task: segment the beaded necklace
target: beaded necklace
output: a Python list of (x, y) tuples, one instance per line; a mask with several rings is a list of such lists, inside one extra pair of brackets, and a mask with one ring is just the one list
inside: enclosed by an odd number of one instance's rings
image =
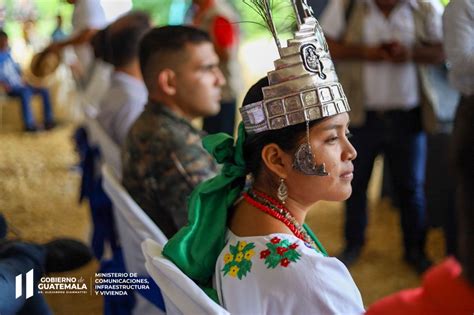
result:
[(277, 219), (286, 225), (293, 233), (297, 237), (305, 242), (311, 244), (315, 249), (319, 248), (308, 234), (304, 228), (298, 222), (285, 206), (279, 202), (275, 199), (261, 192), (254, 190), (250, 190), (247, 192), (243, 193), (243, 196), (248, 203), (258, 209), (268, 214)]

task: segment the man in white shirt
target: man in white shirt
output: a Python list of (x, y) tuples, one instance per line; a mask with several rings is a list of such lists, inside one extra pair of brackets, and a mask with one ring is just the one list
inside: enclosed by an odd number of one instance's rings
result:
[(111, 80), (111, 85), (103, 98), (99, 108), (97, 119), (106, 132), (117, 145), (121, 146), (124, 142), (130, 128), (133, 123), (142, 112), (148, 96), (148, 92), (144, 83), (140, 68), (138, 54), (139, 42), (144, 33), (150, 28), (151, 24), (148, 14), (136, 12), (127, 15), (116, 21), (107, 28), (106, 33), (108, 40), (106, 43), (105, 61), (113, 65), (114, 69)]
[(474, 96), (474, 2), (470, 0), (451, 0), (446, 9), (443, 16), (444, 40), (444, 47), (449, 67), (450, 80), (453, 86), (462, 93), (465, 98)]
[[(454, 125), (452, 139), (454, 151), (458, 156), (469, 155), (467, 147), (460, 142), (465, 138), (464, 132), (473, 124), (474, 110), (474, 2), (471, 0), (451, 0), (446, 8), (443, 17), (444, 47), (449, 67), (449, 77), (451, 85), (461, 93), (461, 98), (458, 105), (454, 121)], [(457, 227), (453, 222), (458, 222), (459, 226), (461, 221), (452, 219), (453, 220), (443, 220), (442, 225), (444, 229), (445, 235), (450, 236), (447, 245), (451, 243), (459, 244), (457, 238), (459, 234), (455, 234)], [(468, 191), (462, 187), (463, 183), (460, 179), (456, 177), (456, 191)], [(451, 210), (448, 218), (452, 218), (459, 214)]]
[(424, 252), (426, 225), (424, 186), (426, 155), (426, 135), (422, 127), (421, 104), (423, 97), (417, 68), (420, 63), (442, 63), (443, 57), (441, 45), (441, 25), (439, 12), (427, 2), (413, 0), (371, 0), (357, 1), (331, 0), (321, 19), (321, 24), (325, 32), (332, 55), (337, 63), (339, 76), (351, 106), (351, 130), (354, 135), (353, 143), (359, 154), (354, 162), (355, 166), (352, 197), (347, 201), (345, 229), (346, 247), (339, 258), (348, 265), (352, 264), (359, 256), (365, 241), (365, 229), (367, 224), (366, 193), (375, 157), (383, 152), (392, 176), (392, 184), (400, 205), (402, 227), (404, 239), (405, 261), (414, 267), (420, 273), (429, 267), (430, 263)]
[(67, 0), (68, 4), (73, 4), (74, 8), (72, 16), (72, 20), (73, 32), (71, 37), (63, 41), (54, 43), (49, 46), (47, 50), (57, 51), (69, 46), (74, 46), (74, 49), (77, 56), (77, 64), (75, 64), (73, 69), (79, 77), (88, 75), (94, 59), (92, 48), (89, 42), (96, 33), (107, 25), (107, 22), (104, 10), (101, 5), (99, 0)]

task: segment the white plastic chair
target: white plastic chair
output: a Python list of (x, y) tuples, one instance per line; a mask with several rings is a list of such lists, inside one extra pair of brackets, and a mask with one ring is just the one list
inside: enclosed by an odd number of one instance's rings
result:
[(86, 117), (85, 124), (90, 144), (92, 145), (96, 145), (99, 147), (101, 155), (104, 161), (111, 167), (113, 171), (115, 176), (120, 180), (122, 171), (121, 166), (121, 152), (120, 148), (109, 136), (98, 122), (96, 119)]
[[(102, 167), (102, 184), (105, 191), (112, 201), (114, 217), (123, 254), (127, 272), (139, 273), (137, 275), (148, 276), (148, 272), (145, 268), (145, 259), (141, 251), (141, 243), (146, 239), (150, 238), (163, 245), (169, 240), (167, 238), (157, 226), (145, 213), (131, 197), (118, 180), (109, 166), (105, 163)], [(164, 314), (161, 310), (156, 307), (139, 294), (135, 294), (136, 302), (133, 313), (137, 315), (147, 314)]]
[(168, 315), (186, 315), (191, 314), (195, 315), (210, 314), (228, 315), (231, 314), (206, 295), (204, 291), (180, 270), (174, 263), (162, 256), (162, 246), (150, 238), (142, 242), (142, 250), (146, 260), (146, 268), (151, 276), (160, 288), (164, 299), (167, 312)]

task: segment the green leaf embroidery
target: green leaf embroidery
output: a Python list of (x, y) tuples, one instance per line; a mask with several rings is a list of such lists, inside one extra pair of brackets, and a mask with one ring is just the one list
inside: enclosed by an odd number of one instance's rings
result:
[(237, 246), (233, 246), (231, 245), (229, 246), (230, 250), (230, 253), (234, 255), (234, 256), (236, 255), (238, 251), (237, 250)]
[(280, 258), (281, 256), (276, 254), (272, 254), (265, 260), (265, 264), (267, 264), (268, 268), (272, 268), (272, 269), (276, 267), (280, 262), (281, 258)]
[(224, 262), (225, 264), (222, 270), (224, 276), (228, 275), (234, 278), (238, 278), (240, 280), (246, 276), (247, 274), (251, 270), (252, 264), (251, 260), (255, 253), (253, 249), (255, 248), (254, 243), (247, 243), (244, 241), (239, 241), (234, 245), (229, 245), (229, 252), (224, 255)]
[(287, 251), (284, 256), (290, 260), (291, 261), (295, 262), (299, 259), (301, 255), (295, 250), (291, 250), (291, 249)]
[(275, 269), (279, 264), (283, 267), (287, 267), (291, 262), (296, 262), (300, 259), (301, 255), (297, 250), (298, 244), (296, 243), (291, 244), (287, 239), (281, 240), (277, 237), (276, 237), (266, 244), (267, 249), (260, 252), (261, 259), (265, 259), (264, 262), (268, 269)]

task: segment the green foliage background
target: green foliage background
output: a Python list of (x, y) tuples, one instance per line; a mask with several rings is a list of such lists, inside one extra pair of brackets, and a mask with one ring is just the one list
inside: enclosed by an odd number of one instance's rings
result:
[[(63, 0), (34, 0), (35, 8), (35, 13), (31, 18), (36, 19), (36, 26), (38, 33), (44, 36), (49, 36), (54, 30), (56, 23), (56, 17), (58, 14), (62, 15), (64, 23), (64, 29), (69, 32), (71, 27), (70, 22), (72, 14), (73, 6), (68, 4)], [(21, 23), (18, 19), (20, 18), (18, 14), (18, 5), (16, 0), (3, 0), (3, 2), (6, 6), (6, 18), (5, 29), (11, 38), (22, 36)], [(2, 0), (0, 0), (0, 5), (2, 4)]]
[[(63, 16), (65, 32), (70, 31), (71, 27), (70, 23), (73, 7), (64, 0), (33, 0), (36, 7), (36, 15), (35, 13), (37, 32), (43, 36), (48, 37), (54, 29), (55, 25), (55, 16), (59, 14)], [(240, 17), (239, 25), (244, 40), (262, 36), (270, 36), (268, 31), (262, 26), (255, 23), (262, 23), (261, 18), (242, 0), (227, 0), (236, 10)], [(133, 8), (145, 11), (149, 13), (156, 25), (167, 25), (170, 17), (170, 9), (172, 2), (178, 0), (132, 0)], [(293, 12), (290, 4), (290, 0), (274, 0), (276, 7), (274, 11), (274, 19), (283, 37), (288, 34), (288, 32), (294, 24)], [(0, 0), (0, 5), (6, 5), (7, 11), (5, 29), (9, 33), (10, 37), (14, 38), (21, 35), (21, 25), (16, 19), (18, 15), (14, 7), (18, 7), (18, 0)], [(191, 0), (179, 0), (185, 2), (187, 8), (190, 4)], [(450, 1), (448, 0), (439, 0), (445, 5)], [(179, 12), (183, 16), (185, 12)]]
[[(62, 15), (64, 28), (65, 32), (70, 32), (71, 28), (70, 24), (73, 8), (73, 6), (68, 4), (65, 0), (33, 0), (36, 9), (33, 17), (36, 21), (37, 33), (48, 38), (54, 29), (56, 22), (55, 18), (58, 14)], [(268, 31), (262, 26), (254, 22), (262, 23), (261, 18), (247, 5), (241, 0), (229, 0), (229, 2), (236, 10), (240, 17), (239, 26), (244, 40), (262, 36), (270, 36)], [(132, 0), (133, 8), (145, 11), (149, 13), (156, 25), (167, 25), (169, 20), (171, 3), (175, 0)], [(5, 4), (7, 9), (5, 28), (11, 38), (22, 36), (21, 25), (21, 21), (18, 21), (18, 0), (0, 0), (0, 5)], [(293, 22), (292, 11), (289, 0), (273, 0), (278, 5), (274, 12), (276, 24), (283, 33), (288, 30)], [(192, 0), (184, 0), (187, 8), (190, 4)], [(185, 12), (178, 12), (183, 15)]]
[[(169, 9), (173, 0), (132, 0), (134, 10), (135, 9), (142, 10), (149, 13), (156, 25), (166, 25), (169, 18)], [(187, 6), (189, 5), (190, 1), (188, 0), (186, 2)]]

